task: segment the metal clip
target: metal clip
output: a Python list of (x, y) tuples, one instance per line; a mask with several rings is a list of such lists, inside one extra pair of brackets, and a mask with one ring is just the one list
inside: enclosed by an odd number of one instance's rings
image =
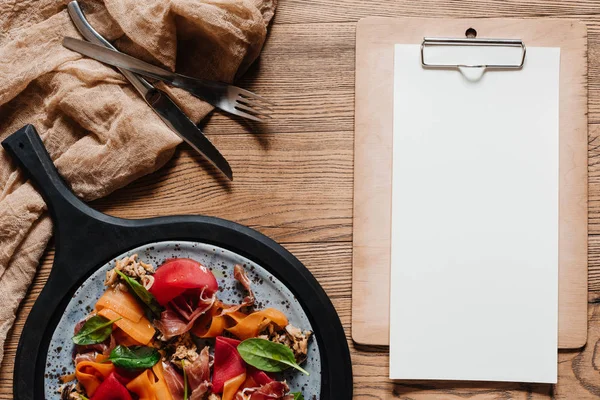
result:
[[(456, 68), (460, 70), (462, 68), (498, 69), (521, 69), (524, 65), (526, 54), (526, 48), (522, 40), (518, 39), (487, 39), (465, 38), (429, 38), (425, 37), (421, 45), (421, 63), (424, 68)], [(426, 63), (424, 54), (426, 46), (488, 46), (511, 47), (520, 47), (522, 55), (519, 63), (511, 64), (470, 65), (468, 64), (436, 64)]]

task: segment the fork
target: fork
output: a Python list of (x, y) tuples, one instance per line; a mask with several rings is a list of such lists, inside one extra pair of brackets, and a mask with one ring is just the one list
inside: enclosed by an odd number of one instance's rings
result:
[(62, 45), (69, 49), (110, 65), (128, 70), (134, 73), (163, 81), (174, 87), (180, 88), (226, 112), (255, 121), (262, 122), (271, 118), (272, 103), (264, 98), (247, 90), (225, 83), (194, 78), (169, 71), (115, 50), (89, 42), (69, 37), (65, 37)]

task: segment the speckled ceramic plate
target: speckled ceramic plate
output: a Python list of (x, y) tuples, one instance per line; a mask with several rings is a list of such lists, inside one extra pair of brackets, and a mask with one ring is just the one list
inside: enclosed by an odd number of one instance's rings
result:
[[(198, 261), (209, 268), (218, 279), (220, 290), (217, 297), (227, 303), (235, 304), (241, 302), (245, 293), (233, 278), (233, 266), (238, 263), (245, 267), (255, 292), (258, 308), (274, 307), (285, 313), (291, 324), (306, 330), (312, 330), (311, 324), (302, 308), (289, 289), (276, 278), (261, 266), (228, 250), (207, 244), (184, 241), (165, 241), (142, 246), (120, 255), (117, 259), (137, 253), (141, 260), (159, 267), (166, 259), (178, 257), (190, 258)], [(105, 289), (103, 284), (106, 272), (114, 267), (115, 260), (111, 260), (91, 275), (74, 294), (56, 328), (51, 340), (46, 362), (45, 383), (45, 397), (49, 400), (59, 400), (60, 396), (57, 390), (61, 384), (58, 377), (65, 374), (74, 372), (72, 357), (73, 344), (71, 340), (75, 324), (89, 314), (94, 305)], [(307, 363), (303, 365), (311, 375), (307, 376), (295, 371), (286, 371), (283, 375), (293, 392), (302, 391), (306, 399), (311, 399), (315, 395), (318, 400), (321, 385), (320, 360), (317, 341), (310, 340)]]
[(321, 400), (350, 400), (352, 396), (352, 371), (347, 339), (339, 318), (330, 300), (317, 281), (302, 263), (280, 245), (258, 232), (230, 221), (204, 216), (177, 216), (138, 220), (130, 220), (112, 217), (94, 210), (79, 200), (62, 181), (33, 126), (28, 125), (1, 142), (7, 152), (17, 161), (44, 197), (55, 226), (55, 259), (47, 283), (34, 304), (23, 329), (16, 355), (13, 391), (16, 400), (39, 400), (56, 398), (57, 375), (72, 370), (70, 339), (74, 324), (84, 316), (100, 295), (105, 271), (115, 259), (134, 252), (142, 258), (156, 264), (172, 256), (184, 256), (194, 258), (210, 267), (217, 275), (224, 290), (220, 295), (224, 301), (239, 299), (241, 294), (231, 278), (231, 269), (236, 262), (250, 267), (252, 279), (257, 280), (256, 293), (262, 306), (282, 307), (293, 323), (304, 329), (312, 329), (315, 335), (310, 345), (310, 359), (305, 367), (311, 372), (310, 378), (293, 373), (287, 376), (292, 387), (303, 391), (308, 400), (312, 396)]

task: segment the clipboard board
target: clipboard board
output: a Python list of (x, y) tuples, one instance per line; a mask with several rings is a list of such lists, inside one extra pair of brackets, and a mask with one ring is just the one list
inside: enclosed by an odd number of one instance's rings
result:
[(588, 208), (587, 187), (587, 27), (578, 21), (550, 19), (450, 19), (368, 17), (357, 24), (356, 49), (356, 67), (353, 256), (352, 336), (356, 343), (364, 345), (389, 345), (389, 303), (391, 212), (391, 196), (394, 44), (421, 44), (425, 36), (448, 38), (464, 38), (469, 29), (475, 30), (479, 38), (521, 39), (527, 46), (561, 47), (559, 121), (559, 288), (558, 344), (560, 349), (579, 348), (586, 344), (587, 336), (587, 212)]

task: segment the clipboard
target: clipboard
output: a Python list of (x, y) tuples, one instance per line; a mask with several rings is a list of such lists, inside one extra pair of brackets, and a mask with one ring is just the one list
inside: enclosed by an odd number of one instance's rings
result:
[(561, 349), (579, 348), (586, 344), (587, 336), (587, 30), (586, 26), (578, 21), (550, 19), (447, 19), (370, 17), (359, 21), (357, 27), (356, 50), (355, 150), (354, 183), (352, 337), (356, 343), (364, 345), (389, 345), (389, 307), (391, 184), (392, 157), (393, 71), (394, 44), (421, 44), (425, 36), (462, 39), (473, 29), (479, 37), (521, 40), (528, 46), (561, 47), (559, 122), (559, 319), (558, 344)]

